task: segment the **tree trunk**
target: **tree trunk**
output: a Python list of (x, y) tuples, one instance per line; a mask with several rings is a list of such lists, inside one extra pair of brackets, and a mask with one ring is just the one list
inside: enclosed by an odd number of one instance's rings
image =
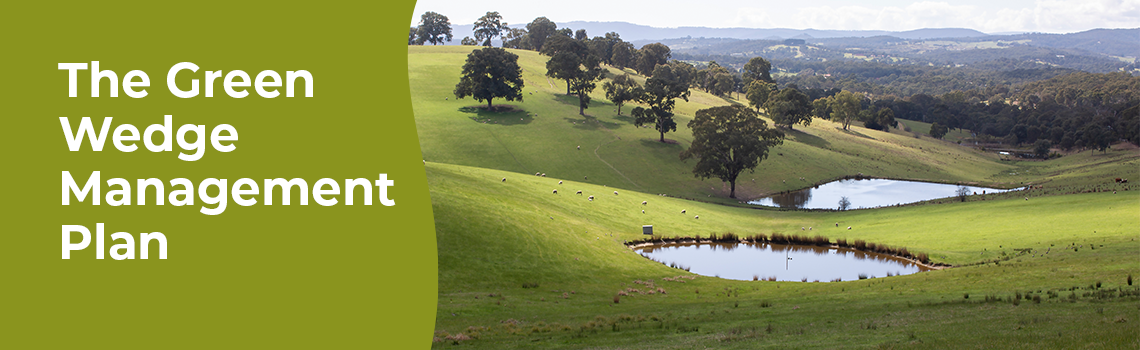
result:
[(488, 105), (488, 111), (492, 111), (493, 110), (492, 105), (492, 99), (489, 98), (487, 101)]
[(660, 137), (659, 141), (662, 143), (665, 143), (664, 137), (664, 133), (662, 130), (660, 133)]
[(729, 198), (731, 198), (735, 199), (735, 179), (731, 180), (730, 181), (730, 194)]
[(617, 108), (618, 106), (617, 112), (618, 116), (621, 116), (621, 110), (622, 104), (617, 104)]
[(570, 79), (566, 79), (567, 85), (567, 90), (566, 95), (571, 95), (571, 88), (570, 90), (571, 84)]

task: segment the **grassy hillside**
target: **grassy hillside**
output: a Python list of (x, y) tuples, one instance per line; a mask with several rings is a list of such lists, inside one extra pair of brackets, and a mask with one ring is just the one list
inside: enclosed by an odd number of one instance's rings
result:
[[(489, 113), (470, 107), (480, 104), (472, 99), (456, 100), (451, 92), (459, 79), (461, 67), (471, 47), (441, 47), (411, 46), (409, 50), (409, 71), (416, 121), (424, 158), (435, 162), (468, 165), (531, 174), (538, 172), (563, 178), (586, 179), (591, 183), (651, 193), (666, 193), (676, 196), (714, 200), (728, 195), (727, 185), (716, 179), (698, 180), (691, 173), (692, 162), (682, 163), (677, 155), (691, 143), (692, 137), (686, 125), (696, 110), (731, 103), (728, 99), (713, 96), (694, 90), (689, 102), (679, 101), (677, 109), (678, 132), (666, 134), (666, 138), (676, 143), (657, 143), (658, 133), (651, 128), (635, 128), (627, 105), (620, 117), (599, 88), (592, 95), (594, 99), (585, 117), (578, 115), (577, 98), (565, 95), (565, 83), (544, 77), (546, 57), (532, 51), (511, 50), (519, 55), (526, 85), (523, 102), (494, 101), (515, 106), (516, 112)], [(742, 174), (736, 191), (741, 198), (757, 197), (763, 194), (802, 188), (817, 182), (860, 173), (870, 176), (925, 180), (978, 182), (1000, 187), (1013, 185), (994, 177), (1012, 168), (995, 156), (928, 137), (916, 140), (911, 134), (882, 132), (855, 126), (844, 132), (837, 123), (817, 119), (809, 127), (797, 126), (754, 174)]]
[[(514, 112), (490, 113), (474, 108), (476, 100), (456, 100), (451, 92), (470, 47), (413, 47), (409, 48), (409, 71), (417, 126), (426, 164), (437, 230), (439, 274), (435, 348), (611, 348), (634, 349), (864, 347), (941, 348), (1140, 348), (1140, 284), (1127, 284), (1128, 275), (1140, 279), (1140, 194), (1133, 184), (1115, 184), (1114, 177), (1140, 181), (1140, 151), (1122, 144), (1105, 153), (1083, 152), (1047, 161), (1007, 160), (951, 142), (894, 130), (888, 133), (856, 127), (843, 131), (839, 124), (821, 119), (787, 132), (789, 137), (754, 174), (741, 174), (737, 191), (742, 198), (801, 188), (846, 174), (1008, 187), (1034, 185), (1036, 189), (968, 199), (965, 203), (942, 199), (909, 206), (840, 212), (783, 211), (742, 207), (726, 197), (728, 188), (718, 180), (696, 180), (677, 154), (692, 141), (686, 124), (697, 109), (734, 102), (695, 91), (689, 102), (678, 103), (678, 131), (665, 136), (675, 142), (659, 144), (655, 130), (634, 127), (626, 106), (620, 117), (598, 89), (586, 117), (578, 115), (577, 98), (565, 96), (565, 83), (544, 78), (546, 57), (518, 50), (526, 84), (523, 102), (494, 101), (515, 106)], [(806, 234), (900, 246), (957, 267), (912, 275), (833, 283), (735, 281), (695, 275), (644, 259), (622, 243), (639, 238), (642, 224), (653, 224), (658, 235), (681, 236), (720, 234)], [(926, 132), (928, 124), (907, 121), (915, 131)]]
[[(455, 346), (447, 337), (475, 337), (457, 344), (493, 348), (656, 348), (857, 347), (886, 344), (920, 347), (1025, 346), (1136, 347), (1137, 296), (1139, 286), (1127, 286), (1126, 275), (1140, 276), (1135, 228), (1140, 226), (1140, 191), (1125, 191), (1014, 199), (843, 212), (781, 212), (729, 207), (619, 190), (576, 181), (429, 162), (428, 174), (436, 220), (440, 273), (436, 347)], [(638, 239), (641, 224), (652, 224), (663, 235), (707, 235), (711, 233), (801, 233), (800, 226), (814, 226), (813, 232), (832, 238), (863, 239), (928, 253), (935, 261), (964, 265), (1011, 257), (1004, 261), (896, 277), (834, 283), (746, 282), (704, 277), (667, 281), (662, 278), (693, 275), (644, 259), (625, 247), (622, 241)], [(613, 302), (614, 294), (627, 288), (664, 289), (666, 294), (635, 294)], [(1111, 297), (1094, 298), (1098, 280)], [(1037, 251), (1036, 257), (1014, 250), (1027, 248)], [(985, 303), (986, 296), (1009, 299)], [(1014, 292), (1026, 298), (1013, 305)], [(1084, 249), (1064, 249), (1074, 243)]]

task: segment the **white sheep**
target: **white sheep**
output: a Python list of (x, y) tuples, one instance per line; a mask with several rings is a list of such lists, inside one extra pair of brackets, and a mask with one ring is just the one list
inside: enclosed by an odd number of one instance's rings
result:
[(682, 214), (686, 213), (686, 210), (685, 209), (682, 209), (681, 213), (684, 213)]
[(592, 195), (587, 198), (591, 201), (595, 200), (594, 199), (594, 196)]
[(846, 229), (850, 230), (853, 228), (850, 226)]
[(643, 205), (647, 205), (647, 201), (643, 201), (642, 203)]
[(559, 181), (558, 184), (560, 185), (564, 182), (561, 181)]
[(645, 212), (645, 210), (640, 211), (644, 214)]
[(697, 215), (693, 218), (698, 219), (699, 219), (699, 215)]
[(555, 188), (553, 191), (553, 194), (557, 194), (558, 192), (557, 188), (556, 190)]
[(582, 193), (581, 189), (580, 191), (579, 189), (576, 193), (576, 194), (581, 195)]
[(588, 176), (584, 176), (584, 180), (588, 180)]
[(541, 177), (546, 177), (546, 175), (547, 174), (543, 173), (542, 172)]
[(580, 146), (581, 145), (577, 146), (577, 149), (580, 150)]
[(537, 172), (533, 175), (538, 176), (541, 174), (538, 172)]
[(613, 194), (618, 195), (618, 192), (616, 191), (613, 192), (615, 193)]

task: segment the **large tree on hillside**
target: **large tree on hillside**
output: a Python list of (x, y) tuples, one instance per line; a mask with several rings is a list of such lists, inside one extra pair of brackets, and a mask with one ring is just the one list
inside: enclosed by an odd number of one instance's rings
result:
[(529, 43), (531, 49), (538, 51), (542, 50), (547, 39), (556, 33), (557, 27), (554, 22), (545, 17), (538, 17), (526, 26), (527, 34), (527, 40)]
[(584, 116), (584, 110), (588, 108), (588, 105), (591, 100), (590, 94), (596, 87), (596, 81), (601, 79), (602, 74), (602, 70), (600, 66), (600, 58), (592, 54), (590, 54), (581, 59), (577, 74), (568, 81), (571, 92), (578, 97), (580, 110), (579, 114)]
[(410, 32), (408, 40), (408, 45), (415, 45), (416, 43), (416, 39), (418, 28), (416, 27), (410, 27)]
[(415, 43), (422, 46), (425, 42), (429, 42), (434, 45), (451, 41), (453, 37), (449, 20), (445, 15), (430, 11), (423, 14), (416, 30), (416, 38)]
[(688, 85), (682, 81), (683, 77), (676, 73), (671, 65), (658, 65), (651, 78), (647, 79), (641, 95), (639, 101), (649, 106), (649, 108), (637, 107), (631, 113), (635, 120), (635, 126), (653, 124), (660, 135), (660, 142), (665, 142), (664, 134), (671, 131), (676, 131), (676, 124), (673, 118), (674, 99), (681, 98), (688, 102), (689, 91)]
[(782, 125), (787, 126), (790, 130), (796, 124), (810, 125), (812, 118), (811, 112), (812, 106), (808, 97), (797, 89), (786, 87), (771, 96), (765, 104), (764, 107), (770, 118), (778, 125)]
[(671, 56), (671, 52), (668, 46), (658, 43), (652, 43), (643, 46), (640, 50), (637, 50), (636, 59), (633, 68), (639, 73), (646, 76), (652, 76), (655, 66), (667, 64)]
[(730, 198), (735, 198), (735, 183), (739, 174), (745, 170), (752, 172), (768, 155), (771, 148), (781, 144), (784, 137), (783, 133), (776, 129), (769, 129), (765, 121), (759, 117), (758, 113), (741, 105), (714, 107), (697, 111), (694, 119), (687, 124), (692, 130), (694, 139), (689, 149), (680, 154), (681, 161), (696, 157), (698, 161), (692, 170), (695, 176), (704, 179), (715, 177), (730, 183)]
[(617, 114), (621, 116), (621, 109), (625, 102), (636, 100), (641, 93), (641, 87), (628, 73), (615, 77), (610, 81), (603, 84), (603, 88), (607, 99), (614, 103), (617, 107)]
[(757, 80), (775, 85), (775, 81), (770, 76), (771, 65), (770, 62), (761, 57), (752, 57), (745, 65), (743, 69), (743, 77), (746, 82), (757, 81)]
[(870, 109), (866, 111), (866, 115), (863, 120), (864, 126), (870, 129), (885, 131), (889, 131), (891, 127), (897, 127), (897, 122), (893, 110), (884, 107), (877, 110), (877, 112), (871, 113)]
[(748, 84), (746, 94), (745, 96), (751, 106), (755, 108), (758, 113), (760, 108), (767, 102), (775, 85), (758, 80), (754, 80)]
[(488, 109), (492, 109), (492, 99), (497, 98), (504, 98), (509, 101), (524, 100), (521, 93), (525, 83), (521, 77), (522, 71), (517, 62), (518, 56), (503, 49), (489, 47), (470, 52), (462, 70), (461, 81), (456, 85), (454, 93), (457, 98), (463, 98), (470, 95), (480, 102), (486, 100)]
[(504, 29), (509, 25), (505, 22), (502, 22), (502, 16), (496, 11), (490, 11), (478, 19), (474, 24), (474, 36), (477, 41), (481, 41), (483, 46), (490, 47), (492, 39), (501, 35)]
[(828, 99), (828, 105), (831, 112), (831, 120), (842, 122), (844, 130), (848, 129), (851, 122), (856, 120), (861, 110), (861, 96), (846, 90), (844, 90), (839, 93), (829, 98)]
[[(592, 54), (585, 42), (561, 35), (556, 35), (549, 38), (540, 53), (552, 57), (546, 64), (547, 72), (546, 76), (567, 81), (567, 95), (572, 93), (571, 80), (580, 77), (584, 70), (596, 69), (601, 60), (586, 60)], [(584, 65), (589, 63), (594, 65)]]
[(631, 67), (634, 63), (634, 58), (636, 50), (631, 43), (622, 41), (614, 44), (614, 45), (611, 49), (612, 51), (610, 59), (610, 64), (620, 69), (623, 69), (627, 67)]

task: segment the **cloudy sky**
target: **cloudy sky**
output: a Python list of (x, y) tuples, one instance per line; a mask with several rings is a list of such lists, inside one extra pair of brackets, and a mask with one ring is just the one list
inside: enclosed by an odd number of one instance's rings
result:
[(925, 28), (968, 28), (988, 33), (1021, 32), (1071, 33), (1097, 28), (1140, 28), (1140, 0), (1002, 0), (908, 1), (891, 0), (847, 1), (818, 0), (792, 1), (725, 0), (707, 1), (694, 0), (620, 1), (576, 0), (568, 1), (512, 0), (473, 1), (469, 0), (419, 0), (416, 5), (412, 23), (418, 22), (419, 15), (427, 11), (435, 11), (448, 16), (452, 24), (470, 24), (488, 11), (498, 11), (509, 24), (527, 23), (539, 16), (545, 16), (556, 22), (581, 21), (621, 21), (656, 27), (678, 27), (683, 26), (856, 30), (878, 30), (901, 31)]

